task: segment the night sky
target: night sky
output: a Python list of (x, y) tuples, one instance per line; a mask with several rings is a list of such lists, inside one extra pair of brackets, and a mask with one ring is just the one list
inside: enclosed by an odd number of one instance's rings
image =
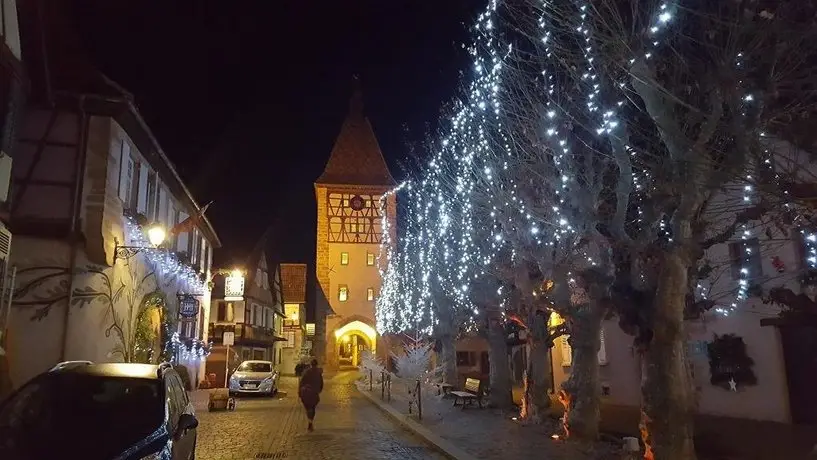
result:
[(76, 14), (83, 39), (99, 69), (134, 95), (136, 103), (181, 175), (201, 204), (215, 200), (207, 213), (225, 245), (216, 255), (217, 264), (244, 257), (268, 227), (273, 226), (270, 245), (284, 261), (311, 263), (314, 259), (315, 207), (313, 182), (321, 173), (348, 108), (353, 74), (359, 74), (368, 114), (394, 176), (403, 177), (400, 165), (408, 153), (407, 144), (423, 137), (429, 123), (436, 124), (441, 106), (457, 95), (457, 85), (469, 64), (461, 44), (468, 41), (468, 25), (484, 2), (480, 0), (374, 0), (370, 1), (248, 0), (211, 1), (77, 0)]

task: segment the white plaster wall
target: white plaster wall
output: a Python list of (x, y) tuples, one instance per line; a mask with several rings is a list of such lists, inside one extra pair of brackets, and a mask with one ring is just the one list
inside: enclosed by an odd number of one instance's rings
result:
[[(31, 287), (31, 293), (13, 305), (9, 312), (8, 351), (11, 378), (13, 386), (18, 387), (40, 373), (47, 370), (60, 360), (60, 353), (63, 342), (64, 322), (67, 303), (69, 248), (65, 243), (44, 239), (36, 239), (15, 235), (12, 241), (12, 251), (17, 269), (16, 289)], [(47, 306), (41, 303), (34, 304), (35, 299), (45, 300), (65, 297), (64, 301), (57, 301), (41, 319), (32, 318), (39, 311)]]

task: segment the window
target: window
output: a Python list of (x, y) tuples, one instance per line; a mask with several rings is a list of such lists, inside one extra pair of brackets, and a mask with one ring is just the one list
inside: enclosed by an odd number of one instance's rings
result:
[(182, 338), (195, 338), (195, 320), (183, 320), (180, 324), (180, 334)]
[(272, 321), (273, 315), (272, 310), (266, 307), (265, 312), (264, 327), (267, 328), (271, 329), (273, 326), (273, 319)]
[(206, 267), (207, 241), (202, 237), (200, 241), (199, 262), (199, 266), (202, 272), (206, 272)]
[(374, 288), (370, 288), (367, 288), (367, 300), (369, 301), (373, 301), (374, 299)]
[[(271, 364), (267, 363), (258, 363), (244, 362), (238, 367), (237, 371), (246, 372), (272, 372), (272, 368)], [(263, 358), (254, 358), (258, 360), (263, 360)], [(262, 351), (264, 349), (259, 349)]]
[(467, 367), (476, 365), (476, 358), (475, 353), (467, 351), (457, 351), (456, 354), (456, 358), (457, 366)]
[(349, 253), (347, 252), (342, 252), (341, 255), (341, 265), (348, 265), (349, 261)]
[(374, 253), (367, 253), (367, 266), (374, 266), (375, 264), (375, 257)]
[(199, 255), (198, 251), (199, 241), (199, 234), (198, 229), (193, 229), (190, 233), (190, 240), (191, 242), (189, 250), (190, 262), (192, 265), (196, 265), (199, 259), (198, 257)]
[(149, 222), (156, 221), (158, 216), (157, 205), (157, 197), (158, 193), (157, 186), (157, 179), (155, 173), (148, 171), (146, 180), (147, 184), (147, 195), (146, 210), (145, 214)]
[[(190, 233), (185, 231), (180, 233), (176, 236), (177, 248), (177, 252), (186, 252), (190, 257), (188, 244), (189, 244)], [(181, 223), (189, 216), (185, 213), (179, 211), (177, 222)]]
[(134, 169), (134, 161), (130, 154), (130, 145), (124, 140), (120, 139), (118, 142), (118, 146), (120, 159), (120, 172), (118, 193), (125, 207), (129, 207), (131, 202), (131, 192), (133, 187)]
[(222, 322), (233, 322), (234, 307), (232, 302), (225, 302), (221, 301), (223, 302), (219, 302), (217, 316), (217, 321)]
[(169, 230), (171, 224), (168, 218), (168, 197), (167, 190), (160, 184), (157, 189), (158, 189), (156, 211), (156, 216), (155, 220), (161, 223)]
[(136, 182), (137, 187), (134, 195), (137, 197), (136, 205), (137, 212), (147, 216), (147, 194), (149, 170), (147, 164), (140, 163), (138, 170), (139, 171), (138, 178)]
[(348, 287), (345, 285), (340, 285), (339, 290), (338, 297), (339, 301), (344, 302), (348, 300)]
[(285, 331), (284, 334), (285, 339), (286, 337), (286, 341), (283, 345), (283, 348), (294, 348), (295, 346), (295, 332), (293, 331)]
[(743, 279), (752, 279), (757, 278), (763, 275), (762, 263), (760, 247), (758, 238), (751, 238), (730, 243), (729, 247), (732, 277), (736, 280)]

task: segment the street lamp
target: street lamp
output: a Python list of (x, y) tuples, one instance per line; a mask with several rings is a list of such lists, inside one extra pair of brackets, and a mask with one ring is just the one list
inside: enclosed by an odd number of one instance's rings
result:
[(148, 246), (129, 246), (119, 245), (118, 239), (115, 239), (115, 245), (114, 264), (117, 259), (129, 259), (145, 249), (154, 249), (160, 246), (166, 239), (166, 232), (163, 226), (159, 224), (153, 224), (146, 230)]

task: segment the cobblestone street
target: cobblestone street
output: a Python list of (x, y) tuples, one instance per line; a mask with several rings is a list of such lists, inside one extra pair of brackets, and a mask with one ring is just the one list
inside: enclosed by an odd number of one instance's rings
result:
[(377, 408), (360, 396), (352, 384), (357, 373), (342, 373), (325, 376), (325, 386), (317, 413), (314, 433), (306, 432), (307, 422), (304, 411), (297, 398), (294, 378), (284, 378), (280, 390), (288, 395), (271, 398), (243, 398), (238, 400), (236, 412), (207, 412), (207, 391), (194, 392), (193, 398), (199, 420), (196, 460), (293, 459), (328, 460), (357, 458), (414, 460), (419, 459), (442, 459), (443, 457), (389, 419)]

